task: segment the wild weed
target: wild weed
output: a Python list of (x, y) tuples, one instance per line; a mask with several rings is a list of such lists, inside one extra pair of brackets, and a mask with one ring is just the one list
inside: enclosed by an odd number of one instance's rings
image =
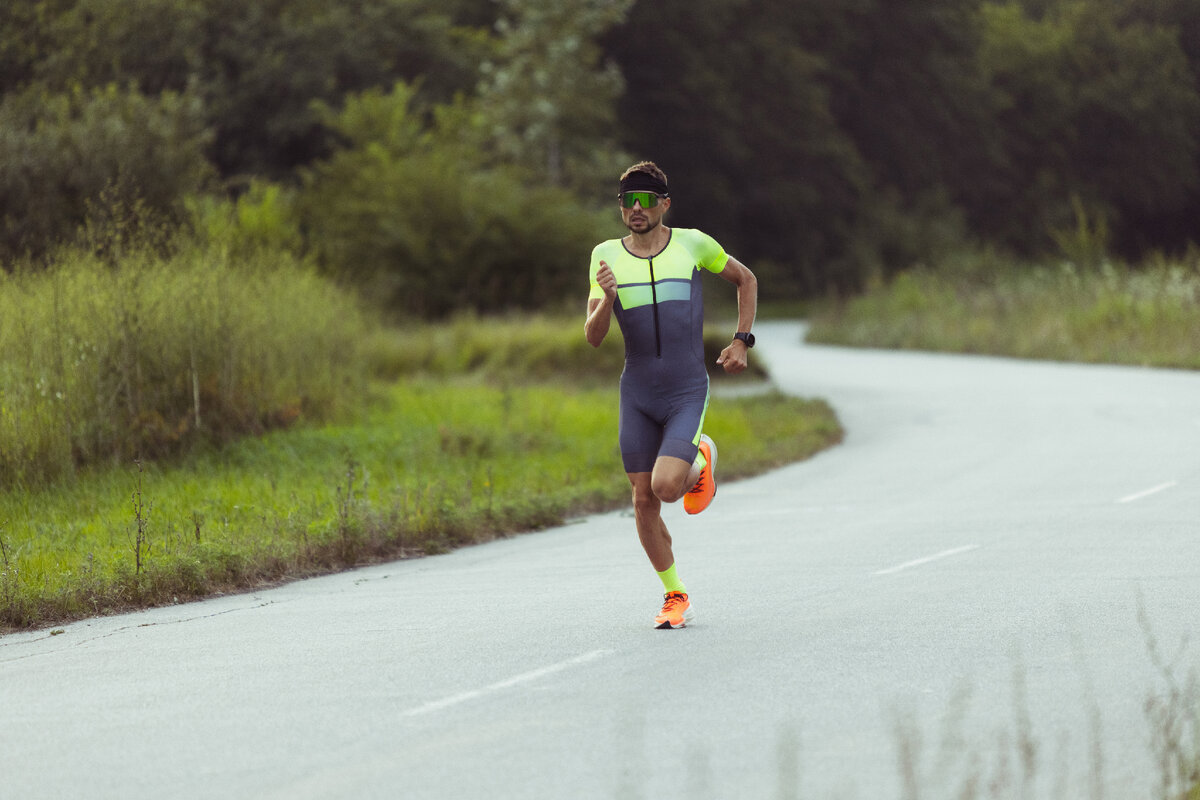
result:
[[(981, 353), (1071, 361), (1114, 363), (1200, 369), (1200, 353), (1193, 344), (1200, 336), (1200, 270), (1194, 261), (1151, 261), (1139, 269), (1105, 262), (1083, 268), (1072, 262), (1034, 267), (998, 262), (994, 254), (964, 257), (965, 264), (949, 264), (935, 270), (918, 270), (901, 274), (890, 283), (844, 303), (828, 303), (814, 318), (808, 340), (822, 343)], [(987, 267), (972, 268), (973, 260)]]
[(151, 247), (126, 248), (118, 265), (86, 250), (64, 250), (48, 270), (0, 273), (0, 486), (34, 486), (75, 474), (81, 467), (177, 454), (201, 443), (223, 443), (240, 436), (290, 425), (300, 418), (324, 420), (358, 404), (366, 374), (359, 347), (373, 326), (358, 302), (288, 255), (258, 251), (255, 260), (236, 260), (224, 247), (184, 241), (165, 254)]

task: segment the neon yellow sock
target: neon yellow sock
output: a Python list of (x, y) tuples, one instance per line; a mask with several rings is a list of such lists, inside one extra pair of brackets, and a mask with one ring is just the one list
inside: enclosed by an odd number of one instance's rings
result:
[(702, 471), (707, 464), (707, 460), (702, 450), (698, 450), (697, 455), (692, 465)]
[(672, 564), (668, 569), (657, 573), (664, 586), (665, 593), (677, 592), (687, 593), (686, 587), (678, 577), (675, 564)]

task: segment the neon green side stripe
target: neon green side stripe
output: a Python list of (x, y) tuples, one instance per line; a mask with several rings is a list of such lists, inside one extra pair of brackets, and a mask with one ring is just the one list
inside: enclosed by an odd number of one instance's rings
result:
[(706, 389), (705, 402), (700, 421), (699, 426), (692, 441), (693, 444), (698, 446), (703, 428), (710, 397), (710, 387)]

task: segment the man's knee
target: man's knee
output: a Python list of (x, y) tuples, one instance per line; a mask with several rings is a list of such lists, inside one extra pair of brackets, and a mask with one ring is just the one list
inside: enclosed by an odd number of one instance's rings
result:
[(685, 493), (684, 481), (677, 475), (664, 473), (662, 474), (656, 473), (652, 481), (652, 491), (656, 498), (662, 502), (673, 503), (679, 500)]

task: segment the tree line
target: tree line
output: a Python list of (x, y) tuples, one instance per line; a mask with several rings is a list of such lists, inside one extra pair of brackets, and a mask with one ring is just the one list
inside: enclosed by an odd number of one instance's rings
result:
[(1200, 5), (1187, 0), (698, 0), (686, 3), (625, 0), (147, 0), (134, 4), (92, 0), (15, 0), (0, 7), (0, 257), (8, 267), (43, 261), (114, 203), (168, 226), (195, 225), (199, 197), (240, 204), (240, 219), (264, 219), (280, 204), (287, 219), (277, 240), (402, 312), (435, 315), (465, 306), (484, 310), (542, 303), (575, 292), (594, 239), (620, 233), (612, 203), (617, 172), (631, 160), (651, 158), (672, 177), (674, 224), (703, 228), (794, 293), (857, 289), (865, 279), (968, 246), (989, 246), (1026, 257), (1053, 252), (1058, 236), (1082, 225), (1105, 232), (1112, 251), (1131, 260), (1200, 242)]

